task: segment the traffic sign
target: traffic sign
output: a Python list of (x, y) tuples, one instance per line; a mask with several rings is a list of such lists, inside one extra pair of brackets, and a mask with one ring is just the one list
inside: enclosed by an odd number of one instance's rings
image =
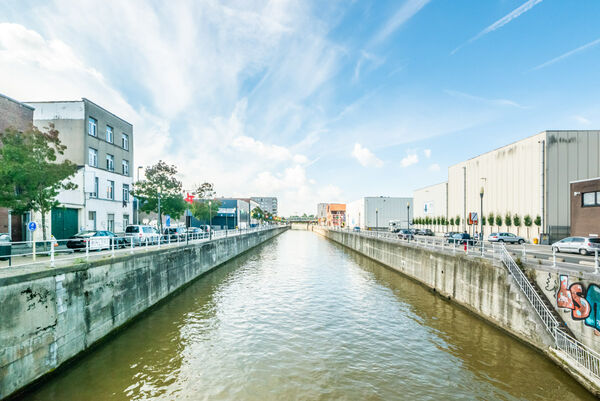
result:
[(170, 227), (171, 223), (171, 220), (170, 215), (166, 215), (165, 218), (166, 216), (166, 227)]
[(33, 221), (30, 221), (28, 224), (28, 230), (33, 232), (34, 231), (37, 229), (37, 223)]

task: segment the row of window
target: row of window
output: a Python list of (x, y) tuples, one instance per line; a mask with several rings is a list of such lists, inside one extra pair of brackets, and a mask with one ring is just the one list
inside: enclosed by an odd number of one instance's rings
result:
[[(107, 180), (106, 193), (106, 197), (103, 199), (114, 200), (115, 198), (115, 182), (111, 180)], [(99, 178), (95, 176), (94, 181), (94, 191), (89, 195), (93, 198), (99, 198)], [(123, 202), (129, 202), (129, 184), (123, 184), (122, 189), (122, 198)]]
[[(97, 211), (88, 211), (88, 219), (90, 222), (89, 229), (93, 230), (97, 230)], [(114, 214), (109, 213), (107, 216), (107, 228), (106, 226), (107, 231), (114, 232), (115, 223), (115, 219)], [(127, 227), (130, 223), (129, 214), (123, 214), (123, 228)]]
[[(97, 120), (92, 117), (89, 117), (88, 122), (88, 134), (94, 137), (98, 137), (98, 124)], [(114, 143), (114, 130), (112, 126), (106, 125), (106, 129), (105, 140), (110, 143)], [(121, 147), (125, 150), (129, 150), (129, 137), (126, 133), (122, 133), (121, 140)]]
[[(98, 167), (98, 151), (93, 148), (89, 148), (88, 166), (89, 165), (93, 167)], [(114, 156), (107, 153), (106, 158), (106, 170), (110, 171), (114, 171)], [(129, 174), (129, 162), (126, 160), (122, 160), (122, 174), (128, 176)]]
[(596, 206), (600, 206), (600, 191), (596, 192), (591, 192), (583, 193), (582, 196), (582, 206), (585, 207)]

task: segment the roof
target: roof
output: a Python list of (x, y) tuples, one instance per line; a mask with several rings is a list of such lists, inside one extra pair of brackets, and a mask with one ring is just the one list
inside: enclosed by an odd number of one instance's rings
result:
[(107, 113), (127, 124), (133, 127), (133, 125), (129, 122), (94, 102), (86, 98), (82, 98), (81, 100), (68, 100), (60, 101), (56, 100), (50, 101), (29, 101), (26, 103), (34, 103), (32, 104), (39, 103), (75, 103), (86, 102), (90, 103), (106, 112)]
[(4, 95), (0, 93), (0, 97), (4, 98), (12, 102), (20, 105), (29, 109), (34, 110), (35, 110), (35, 108), (29, 105), (22, 102), (16, 100), (8, 96)]

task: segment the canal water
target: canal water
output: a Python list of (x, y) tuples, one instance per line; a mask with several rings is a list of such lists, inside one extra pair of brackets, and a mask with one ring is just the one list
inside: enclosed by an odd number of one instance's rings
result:
[(289, 231), (271, 241), (204, 276), (23, 397), (32, 400), (413, 400), (583, 400), (594, 399), (569, 376), (538, 353), (456, 306), (435, 296), (419, 285), (376, 263), (343, 248), (311, 232)]

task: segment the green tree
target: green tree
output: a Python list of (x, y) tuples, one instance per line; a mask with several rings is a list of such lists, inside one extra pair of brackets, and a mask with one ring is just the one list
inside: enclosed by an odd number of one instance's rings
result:
[[(538, 228), (538, 235), (541, 235), (541, 229), (542, 221), (540, 215), (537, 215), (534, 221), (534, 223)], [(541, 243), (541, 239), (540, 237), (540, 241)]]
[(202, 222), (210, 224), (213, 217), (217, 215), (218, 210), (222, 203), (217, 200), (211, 200), (201, 199), (194, 202), (191, 208), (191, 212), (194, 217)]
[(251, 217), (256, 220), (262, 221), (265, 217), (265, 214), (261, 208), (257, 206), (257, 207), (254, 208), (251, 213)]
[(502, 218), (499, 213), (497, 213), (495, 219), (496, 226), (498, 227), (498, 231), (499, 231), (501, 226), (502, 226)]
[(530, 233), (529, 230), (533, 223), (533, 221), (530, 215), (528, 213), (524, 218), (524, 224), (527, 228), (527, 237), (529, 238)]
[(508, 231), (512, 225), (512, 218), (510, 212), (507, 212), (504, 219), (505, 227), (506, 225), (507, 229)]
[(461, 217), (457, 215), (455, 219), (455, 223), (457, 227), (457, 230), (460, 230), (460, 227)]
[(199, 199), (206, 199), (213, 198), (215, 197), (215, 193), (214, 186), (212, 183), (205, 182), (197, 187), (195, 191), (196, 197)]
[[(140, 199), (140, 210), (147, 213), (158, 212), (159, 227), (162, 233), (162, 215), (167, 214), (176, 219), (180, 217), (186, 209), (187, 205), (182, 196), (182, 183), (176, 178), (177, 170), (176, 165), (169, 165), (160, 159), (157, 164), (147, 167), (145, 171), (145, 179), (135, 183), (132, 192), (133, 195)], [(160, 195), (160, 212), (158, 209), (158, 201)]]
[(489, 226), (493, 226), (494, 224), (494, 214), (490, 212), (488, 216), (487, 221), (489, 225)]
[(519, 231), (522, 223), (521, 220), (520, 216), (517, 214), (516, 213), (513, 217), (513, 223), (516, 228), (517, 226), (517, 235), (519, 235)]
[(57, 163), (57, 155), (63, 155), (66, 148), (59, 139), (59, 133), (51, 123), (45, 133), (34, 127), (23, 132), (10, 128), (6, 129), (4, 133), (0, 133), (0, 205), (8, 208), (17, 213), (22, 213), (30, 210), (41, 214), (43, 239), (47, 240), (46, 221), (46, 215), (60, 203), (55, 198), (61, 190), (72, 190), (78, 187), (69, 180), (77, 172), (77, 165), (67, 160)]
[(454, 218), (451, 217), (449, 221), (450, 224), (453, 228), (454, 226)]

